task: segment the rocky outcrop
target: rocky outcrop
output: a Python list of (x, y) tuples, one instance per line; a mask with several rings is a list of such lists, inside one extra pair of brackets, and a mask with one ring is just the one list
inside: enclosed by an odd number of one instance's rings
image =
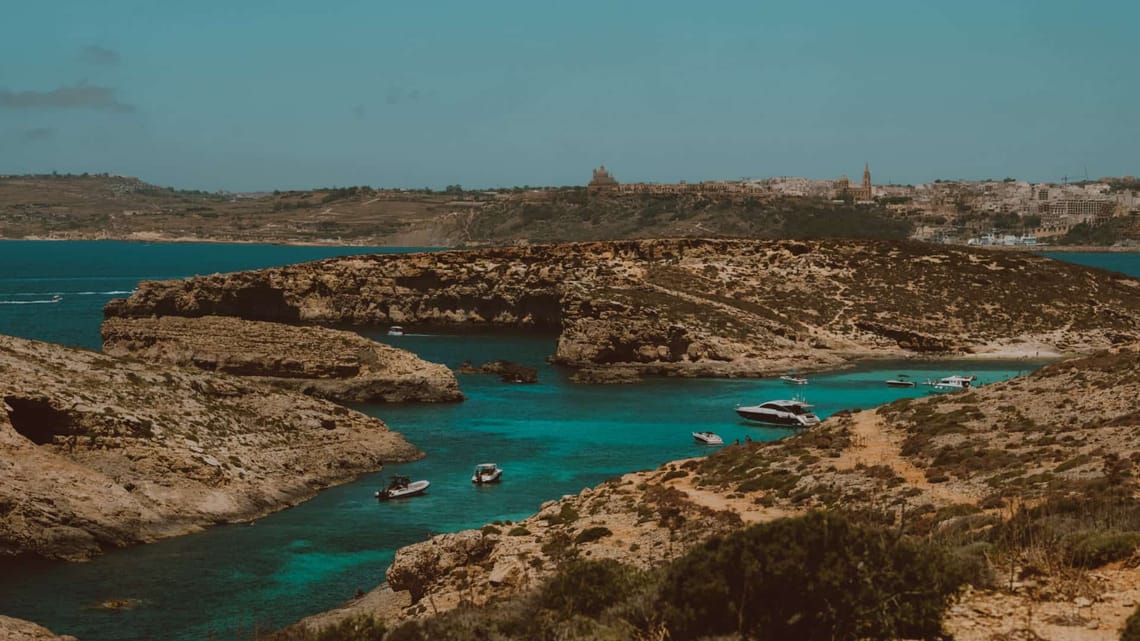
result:
[(425, 361), (409, 352), (366, 339), (354, 333), (312, 326), (298, 326), (215, 316), (192, 318), (169, 316), (144, 318), (109, 318), (102, 324), (103, 352), (115, 356), (131, 356), (145, 360), (255, 378), (314, 396), (340, 402), (452, 402), (464, 399), (454, 376), (446, 366)]
[(399, 255), (353, 256), (273, 269), (142, 284), (130, 298), (110, 302), (104, 313), (109, 317), (229, 315), (248, 319), (345, 325), (506, 326), (559, 330), (555, 362), (576, 367), (622, 365), (645, 373), (699, 376), (755, 376), (783, 371), (833, 367), (867, 356), (904, 357), (918, 353), (1002, 353), (1028, 343), (1061, 353), (1086, 351), (1140, 339), (1140, 280), (1026, 254), (904, 242), (838, 241), (768, 241), (673, 239), (585, 243)]
[(0, 557), (26, 554), (59, 559), (84, 559), (107, 549), (194, 531), (215, 523), (249, 520), (308, 499), (320, 489), (381, 468), (382, 461), (407, 461), (422, 455), (380, 421), (329, 402), (231, 376), (148, 364), (35, 341), (0, 336)]
[(0, 641), (76, 641), (75, 637), (65, 635), (59, 637), (46, 628), (30, 622), (0, 615)]
[(538, 382), (537, 369), (509, 361), (497, 360), (484, 363), (478, 367), (474, 367), (469, 361), (463, 363), (457, 369), (457, 373), (470, 374), (492, 374), (500, 376), (502, 382), (534, 384)]

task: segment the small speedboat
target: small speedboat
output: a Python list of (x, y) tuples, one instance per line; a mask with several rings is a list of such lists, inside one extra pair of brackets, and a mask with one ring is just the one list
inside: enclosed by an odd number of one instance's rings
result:
[(904, 388), (913, 388), (916, 384), (912, 381), (893, 379), (886, 381), (886, 385), (891, 387)]
[(374, 496), (380, 501), (414, 496), (419, 495), (425, 492), (431, 483), (426, 480), (410, 481), (408, 476), (393, 476), (388, 486), (376, 492)]
[(899, 388), (911, 388), (916, 386), (915, 381), (908, 380), (910, 375), (904, 374), (899, 374), (896, 379), (887, 380), (886, 385)]
[(498, 467), (495, 463), (483, 463), (476, 466), (471, 481), (476, 484), (498, 483), (501, 479), (502, 473), (502, 469)]
[(706, 431), (699, 432), (693, 432), (692, 435), (696, 442), (709, 445), (722, 445), (723, 441), (722, 437), (712, 432)]
[(804, 385), (808, 384), (808, 379), (805, 378), (794, 373), (790, 373), (779, 377), (784, 383), (791, 385)]
[(388, 335), (397, 336), (401, 336), (405, 334), (403, 327), (398, 325), (391, 325), (388, 330)]

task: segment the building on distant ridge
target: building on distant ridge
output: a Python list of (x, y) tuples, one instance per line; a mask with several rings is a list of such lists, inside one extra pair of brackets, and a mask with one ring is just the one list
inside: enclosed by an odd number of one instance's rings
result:
[(621, 185), (617, 182), (602, 164), (599, 168), (593, 170), (592, 178), (587, 186), (588, 192), (600, 192), (617, 191)]
[(869, 163), (866, 163), (861, 187), (852, 187), (849, 180), (845, 174), (836, 182), (836, 198), (850, 198), (855, 201), (869, 201), (873, 199), (873, 193)]

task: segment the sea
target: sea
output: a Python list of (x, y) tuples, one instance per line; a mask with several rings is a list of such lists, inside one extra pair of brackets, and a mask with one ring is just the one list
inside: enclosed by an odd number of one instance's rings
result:
[[(466, 402), (440, 405), (365, 405), (355, 408), (381, 419), (426, 453), (423, 460), (387, 468), (325, 491), (310, 501), (247, 524), (221, 525), (199, 533), (107, 553), (87, 563), (28, 561), (0, 565), (0, 614), (27, 619), (87, 641), (246, 639), (348, 601), (356, 592), (380, 585), (397, 549), (437, 534), (522, 519), (536, 512), (541, 504), (628, 472), (654, 468), (667, 461), (706, 454), (716, 448), (694, 443), (691, 432), (709, 430), (726, 440), (777, 440), (793, 432), (748, 424), (735, 416), (734, 407), (802, 392), (823, 418), (843, 409), (862, 409), (928, 393), (926, 388), (889, 388), (883, 381), (904, 374), (917, 381), (954, 374), (975, 374), (983, 385), (1027, 373), (1043, 364), (1032, 360), (988, 362), (978, 361), (876, 362), (845, 371), (811, 375), (809, 385), (792, 389), (775, 379), (655, 379), (636, 385), (595, 386), (570, 383), (568, 370), (546, 363), (557, 341), (554, 334), (490, 331), (477, 334), (408, 334), (400, 337), (366, 329), (361, 333), (447, 365), (505, 359), (538, 368), (537, 385), (508, 384), (488, 375), (458, 375)], [(414, 248), (317, 247), (233, 244), (152, 244), (103, 241), (0, 241), (0, 333), (99, 350), (101, 309), (112, 298), (128, 296), (140, 281), (267, 267), (348, 254), (418, 251)], [(426, 496), (379, 504), (372, 495), (394, 472), (432, 482)], [(1053, 257), (1140, 276), (1139, 254), (1059, 253)], [(501, 485), (478, 487), (469, 482), (474, 465), (493, 461), (505, 470)], [(101, 607), (111, 600), (127, 604), (124, 608)]]

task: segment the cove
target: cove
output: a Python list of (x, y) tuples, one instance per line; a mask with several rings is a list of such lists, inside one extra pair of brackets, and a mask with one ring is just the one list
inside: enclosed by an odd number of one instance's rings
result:
[[(615, 475), (711, 451), (692, 442), (691, 431), (712, 430), (729, 442), (749, 436), (760, 441), (780, 438), (792, 432), (749, 425), (736, 418), (733, 407), (804, 392), (822, 417), (843, 409), (868, 408), (899, 398), (926, 394), (926, 388), (890, 389), (882, 382), (905, 372), (917, 380), (957, 373), (974, 373), (985, 384), (1029, 371), (1040, 364), (1028, 361), (988, 363), (975, 361), (872, 363), (847, 371), (812, 377), (807, 388), (791, 388), (773, 380), (654, 380), (632, 386), (592, 386), (569, 384), (567, 372), (544, 362), (554, 349), (554, 336), (494, 334), (374, 337), (448, 365), (504, 358), (539, 368), (537, 386), (507, 385), (490, 376), (460, 375), (460, 385), (470, 399), (463, 404), (440, 406), (364, 406), (361, 410), (381, 418), (428, 454), (426, 458), (325, 491), (315, 499), (248, 525), (219, 526), (203, 533), (115, 551), (84, 564), (30, 562), (0, 567), (0, 613), (27, 619), (85, 640), (249, 638), (253, 629), (275, 628), (348, 600), (357, 589), (378, 585), (397, 548), (432, 535), (530, 515), (545, 501), (592, 486)], [(0, 332), (98, 349), (100, 307), (118, 291), (132, 289), (138, 280), (268, 266), (323, 256), (298, 256), (302, 249), (361, 254), (369, 249), (228, 245), (194, 246), (121, 243), (0, 243), (0, 300), (28, 300), (52, 291), (64, 292), (60, 304), (0, 305)], [(432, 481), (426, 497), (379, 505), (371, 494), (393, 471)], [(501, 486), (476, 488), (469, 481), (473, 465), (495, 461), (506, 470)], [(1140, 273), (1137, 255), (1109, 255), (1107, 269)], [(123, 600), (130, 608), (110, 611), (97, 606), (110, 599)], [(1057, 257), (1081, 263), (1077, 254)]]

